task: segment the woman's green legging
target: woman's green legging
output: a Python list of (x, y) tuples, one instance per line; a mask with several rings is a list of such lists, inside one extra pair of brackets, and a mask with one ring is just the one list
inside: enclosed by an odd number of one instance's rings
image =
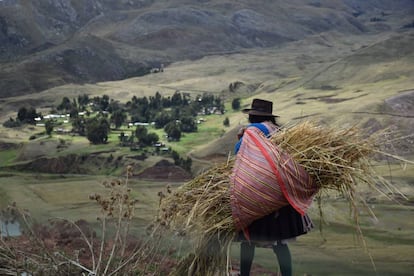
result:
[[(272, 248), (277, 257), (281, 274), (284, 276), (292, 276), (292, 264), (290, 251), (288, 245), (277, 241), (277, 244), (272, 246)], [(250, 274), (251, 267), (254, 256), (255, 250), (255, 244), (247, 241), (241, 242), (240, 259), (240, 276), (249, 276)]]

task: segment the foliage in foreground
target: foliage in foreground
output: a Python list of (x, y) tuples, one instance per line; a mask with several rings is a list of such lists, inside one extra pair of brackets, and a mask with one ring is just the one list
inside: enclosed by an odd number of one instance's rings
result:
[(168, 258), (168, 251), (161, 251), (165, 246), (161, 244), (163, 240), (161, 232), (154, 231), (145, 237), (138, 237), (131, 234), (130, 228), (133, 221), (137, 201), (131, 197), (131, 191), (128, 185), (128, 178), (132, 173), (132, 168), (128, 166), (125, 180), (113, 180), (102, 184), (107, 188), (106, 194), (93, 194), (88, 197), (100, 205), (100, 213), (97, 218), (99, 226), (97, 231), (83, 219), (74, 222), (63, 219), (51, 219), (49, 225), (40, 225), (34, 221), (27, 210), (22, 210), (15, 204), (10, 205), (7, 209), (2, 211), (1, 219), (5, 224), (14, 222), (16, 219), (21, 224), (22, 235), (16, 237), (8, 236), (7, 229), (0, 233), (0, 275), (20, 275), (24, 273), (31, 275), (166, 275), (175, 262)]

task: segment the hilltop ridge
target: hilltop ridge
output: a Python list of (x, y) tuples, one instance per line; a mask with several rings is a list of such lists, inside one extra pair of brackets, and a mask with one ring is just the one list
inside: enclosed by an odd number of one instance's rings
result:
[(256, 49), (283, 46), (286, 42), (299, 41), (317, 34), (336, 32), (341, 36), (400, 31), (413, 22), (414, 4), (408, 0), (393, 1), (392, 4), (381, 1), (366, 1), (362, 3), (348, 0), (326, 1), (252, 1), (154, 1), (150, 0), (118, 1), (97, 0), (81, 1), (30, 1), (9, 0), (0, 2), (0, 80), (0, 98), (41, 92), (46, 89), (69, 83), (90, 83), (123, 79), (148, 73), (151, 68), (187, 59), (198, 59), (205, 56), (235, 53), (248, 49)]

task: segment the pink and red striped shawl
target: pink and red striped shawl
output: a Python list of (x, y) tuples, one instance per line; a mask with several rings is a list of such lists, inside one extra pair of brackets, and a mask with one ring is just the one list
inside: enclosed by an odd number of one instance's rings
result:
[(289, 204), (302, 215), (307, 211), (318, 189), (307, 172), (287, 154), (274, 144), (256, 127), (250, 127), (245, 130), (241, 146), (237, 155), (230, 179), (230, 199), (232, 211), (232, 216), (237, 230), (244, 229), (255, 220), (267, 215)]

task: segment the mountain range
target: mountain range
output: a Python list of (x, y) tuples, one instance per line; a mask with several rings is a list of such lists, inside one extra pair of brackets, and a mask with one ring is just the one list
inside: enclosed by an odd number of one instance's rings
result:
[[(377, 0), (360, 1), (356, 0), (309, 0), (278, 1), (262, 0), (255, 1), (215, 0), (172, 1), (164, 0), (90, 0), (86, 1), (76, 0), (1, 0), (0, 8), (0, 98), (37, 93), (50, 88), (70, 83), (91, 83), (118, 80), (145, 75), (152, 69), (185, 60), (196, 60), (207, 56), (240, 53), (254, 49), (282, 48), (291, 43), (319, 37), (318, 43), (328, 44), (335, 40), (347, 44), (346, 38), (357, 36), (363, 37), (384, 35), (379, 45), (359, 45), (365, 49), (340, 62), (344, 66), (350, 62), (359, 66), (366, 66), (374, 60), (378, 63), (395, 58), (413, 57), (413, 49), (414, 5), (413, 0), (397, 0), (393, 1)], [(312, 59), (312, 52), (303, 53), (303, 60), (298, 60), (298, 67), (308, 59)], [(344, 78), (356, 73), (338, 69)], [(315, 77), (309, 85), (314, 85), (319, 80)]]

